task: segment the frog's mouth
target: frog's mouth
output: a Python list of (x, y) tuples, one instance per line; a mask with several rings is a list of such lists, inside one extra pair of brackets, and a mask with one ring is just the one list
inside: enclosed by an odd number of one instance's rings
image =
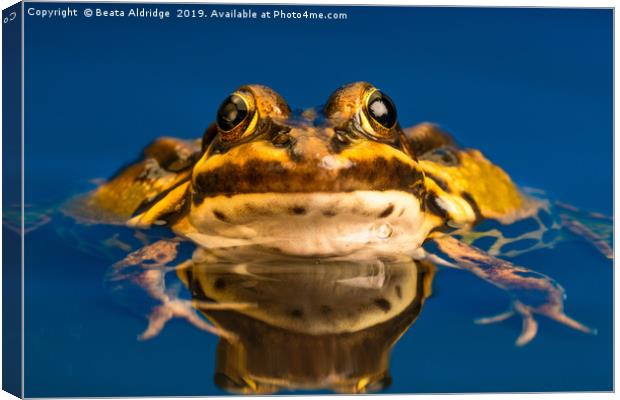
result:
[(420, 200), (412, 193), (396, 190), (375, 191), (371, 190), (356, 190), (348, 192), (280, 193), (246, 193), (229, 196), (223, 195), (214, 196), (197, 205), (193, 203), (188, 219), (193, 228), (186, 235), (195, 242), (210, 248), (246, 246), (258, 246), (281, 253), (304, 256), (323, 256), (352, 254), (361, 250), (373, 250), (391, 252), (400, 251), (405, 252), (417, 249), (430, 231), (432, 225), (423, 212)]

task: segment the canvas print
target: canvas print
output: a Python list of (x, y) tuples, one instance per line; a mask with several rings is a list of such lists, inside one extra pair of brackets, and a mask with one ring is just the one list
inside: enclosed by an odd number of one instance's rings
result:
[(3, 389), (24, 397), (211, 396), (237, 394), (613, 392), (613, 129), (613, 10), (577, 8), (505, 8), (203, 4), (59, 3), (23, 2), (4, 11), (3, 256)]

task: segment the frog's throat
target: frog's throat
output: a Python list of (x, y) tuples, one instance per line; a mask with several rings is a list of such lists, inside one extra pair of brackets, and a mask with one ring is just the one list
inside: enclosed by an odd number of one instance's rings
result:
[(198, 205), (192, 206), (185, 224), (177, 230), (195, 242), (209, 248), (216, 248), (240, 246), (258, 246), (285, 254), (304, 256), (324, 256), (350, 254), (366, 249), (374, 249), (381, 252), (404, 252), (417, 250), (437, 222), (423, 211), (421, 202), (414, 194), (399, 190), (373, 191), (360, 190), (344, 193), (263, 193), (216, 196)]

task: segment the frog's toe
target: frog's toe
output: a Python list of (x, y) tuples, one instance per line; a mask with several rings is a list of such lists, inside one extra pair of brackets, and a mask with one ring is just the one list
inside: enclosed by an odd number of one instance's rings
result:
[(479, 318), (474, 321), (477, 324), (490, 324), (504, 321), (517, 314), (522, 318), (522, 329), (520, 334), (515, 343), (518, 346), (523, 346), (527, 344), (536, 336), (538, 329), (538, 325), (530, 308), (519, 302), (515, 302), (512, 309), (493, 316), (487, 317)]
[(483, 325), (501, 322), (509, 318), (514, 315), (514, 311), (513, 310), (509, 310), (493, 316), (488, 317), (484, 317), (474, 320), (474, 323)]
[(566, 315), (562, 309), (556, 308), (544, 308), (537, 311), (541, 314), (547, 316), (547, 317), (572, 328), (586, 333), (596, 335), (598, 331), (594, 328), (591, 328), (577, 321)]
[(521, 334), (516, 342), (516, 346), (522, 346), (530, 342), (536, 335), (538, 325), (534, 317), (534, 314), (538, 314), (543, 315), (555, 321), (582, 332), (590, 334), (597, 334), (596, 329), (591, 328), (577, 321), (565, 314), (562, 307), (546, 305), (536, 308), (528, 306), (516, 300), (513, 305), (514, 310), (523, 318), (523, 326)]
[(538, 331), (538, 324), (533, 315), (532, 310), (528, 307), (517, 301), (514, 305), (514, 309), (522, 318), (522, 328), (521, 333), (515, 342), (515, 345), (519, 346), (523, 346), (529, 343), (536, 335)]

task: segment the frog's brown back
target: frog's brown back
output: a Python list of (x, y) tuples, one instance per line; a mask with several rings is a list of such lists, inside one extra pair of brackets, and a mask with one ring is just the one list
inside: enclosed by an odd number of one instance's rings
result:
[(139, 160), (123, 168), (111, 178), (92, 191), (69, 201), (63, 208), (64, 212), (80, 221), (94, 223), (110, 223), (124, 224), (134, 214), (150, 207), (171, 191), (187, 182), (191, 173), (191, 168), (200, 154), (200, 145), (198, 141), (190, 141), (167, 137), (163, 137), (156, 140), (144, 149), (142, 156)]
[(523, 217), (534, 208), (536, 201), (523, 194), (505, 171), (490, 161), (478, 150), (460, 147), (449, 134), (432, 124), (424, 123), (404, 130), (410, 146), (417, 157), (425, 175), (429, 198), (427, 204), (445, 219), (460, 225), (466, 223), (474, 223), (484, 219), (495, 219), (507, 223)]

